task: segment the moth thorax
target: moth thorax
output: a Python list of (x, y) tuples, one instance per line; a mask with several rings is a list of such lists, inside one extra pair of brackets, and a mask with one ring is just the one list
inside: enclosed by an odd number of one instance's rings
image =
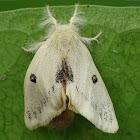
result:
[(57, 28), (57, 29), (53, 34), (53, 36), (55, 40), (56, 42), (56, 40), (60, 42), (61, 45), (65, 45), (66, 44), (71, 40), (75, 39), (77, 36), (77, 34), (70, 26), (66, 25), (61, 25), (61, 26)]

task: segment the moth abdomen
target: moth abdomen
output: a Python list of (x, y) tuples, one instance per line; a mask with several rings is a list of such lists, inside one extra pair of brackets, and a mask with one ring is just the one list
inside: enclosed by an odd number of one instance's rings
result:
[(68, 96), (65, 102), (66, 102), (66, 109), (59, 115), (54, 118), (49, 124), (50, 127), (55, 128), (65, 128), (69, 126), (72, 121), (74, 117), (74, 112), (68, 109), (69, 100)]

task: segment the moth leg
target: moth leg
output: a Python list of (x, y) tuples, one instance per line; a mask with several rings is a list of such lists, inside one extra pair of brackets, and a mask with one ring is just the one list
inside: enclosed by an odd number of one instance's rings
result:
[(82, 40), (88, 43), (90, 43), (92, 41), (98, 41), (96, 42), (100, 43), (98, 40), (99, 36), (100, 37), (102, 33), (101, 30), (95, 37), (91, 38), (82, 37)]

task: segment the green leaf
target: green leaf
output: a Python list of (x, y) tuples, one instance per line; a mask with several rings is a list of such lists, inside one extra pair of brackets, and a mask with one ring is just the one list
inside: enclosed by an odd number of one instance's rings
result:
[[(33, 42), (40, 41), (41, 36), (45, 35), (45, 28), (41, 29), (37, 26), (42, 20), (44, 8), (28, 9), (24, 9), (0, 13), (0, 86), (0, 139), (3, 140), (47, 140), (57, 140), (61, 139), (74, 140), (88, 140), (92, 139), (101, 140), (114, 140), (125, 139), (129, 140), (136, 139), (134, 140), (140, 139), (140, 108), (139, 104), (140, 100), (140, 27), (140, 8), (135, 8), (131, 7), (127, 8), (121, 8), (97, 6), (90, 6), (89, 8), (85, 6), (81, 6), (80, 9), (85, 12), (83, 16), (88, 22), (87, 26), (81, 29), (81, 36), (93, 37), (101, 30), (103, 33), (99, 40), (101, 44), (94, 42), (90, 49), (92, 57), (103, 79), (111, 97), (119, 124), (119, 131), (115, 134), (107, 134), (98, 129), (81, 115), (75, 115), (75, 118), (71, 125), (67, 129), (61, 130), (56, 130), (45, 127), (42, 127), (32, 131), (28, 130), (25, 126), (24, 121), (24, 107), (23, 84), (26, 71), (32, 59), (33, 55), (25, 52), (21, 49), (30, 41)], [(51, 11), (53, 10), (54, 15), (59, 21), (67, 23), (72, 15), (75, 7), (51, 7)]]

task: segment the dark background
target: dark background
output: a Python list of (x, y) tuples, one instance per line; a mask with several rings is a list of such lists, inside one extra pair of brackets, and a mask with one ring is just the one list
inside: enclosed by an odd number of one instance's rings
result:
[(13, 10), (13, 9), (26, 8), (39, 7), (43, 7), (47, 5), (53, 6), (60, 5), (74, 5), (75, 3), (84, 4), (82, 5), (88, 4), (97, 5), (114, 6), (124, 7), (127, 6), (140, 6), (140, 0), (0, 0), (0, 11)]

